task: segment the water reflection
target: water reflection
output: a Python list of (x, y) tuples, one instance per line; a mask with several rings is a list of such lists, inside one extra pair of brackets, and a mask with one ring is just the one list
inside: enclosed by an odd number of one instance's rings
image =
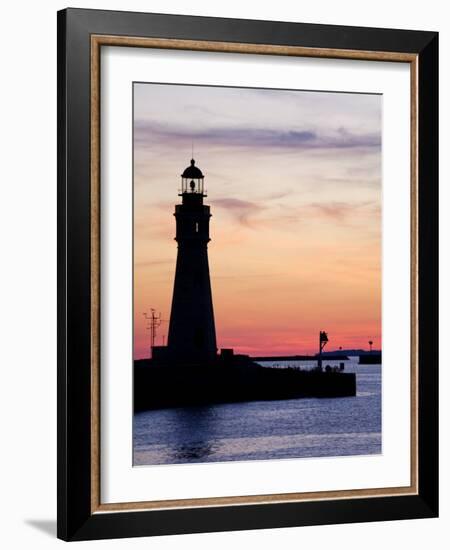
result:
[(204, 441), (199, 443), (194, 443), (187, 445), (184, 444), (174, 449), (173, 456), (174, 460), (181, 460), (185, 459), (190, 461), (202, 459), (207, 457), (213, 453), (213, 445)]
[(184, 461), (182, 460), (194, 461), (201, 460), (213, 454), (217, 445), (213, 444), (216, 425), (215, 419), (216, 415), (214, 408), (206, 406), (184, 408), (174, 409), (170, 412), (173, 417), (170, 421), (174, 428), (171, 453), (175, 461)]

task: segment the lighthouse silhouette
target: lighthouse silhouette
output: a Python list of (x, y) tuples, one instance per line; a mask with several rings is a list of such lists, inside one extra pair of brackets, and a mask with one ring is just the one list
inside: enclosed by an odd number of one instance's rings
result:
[(203, 203), (206, 193), (203, 173), (195, 164), (195, 160), (191, 159), (190, 164), (181, 175), (181, 188), (179, 194), (182, 203), (175, 206), (176, 238), (178, 248), (167, 346), (170, 359), (179, 364), (204, 364), (215, 360), (217, 353), (215, 326), (208, 257), (209, 225), (211, 215), (209, 206)]

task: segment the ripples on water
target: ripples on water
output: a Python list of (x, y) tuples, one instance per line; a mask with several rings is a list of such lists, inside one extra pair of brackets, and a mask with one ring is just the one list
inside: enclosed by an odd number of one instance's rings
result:
[(145, 465), (214, 462), (311, 457), (381, 454), (381, 365), (359, 366), (352, 362), (346, 362), (346, 372), (357, 372), (357, 397), (322, 399), (314, 398), (274, 401), (264, 401), (169, 409), (141, 412), (134, 415), (134, 465)]

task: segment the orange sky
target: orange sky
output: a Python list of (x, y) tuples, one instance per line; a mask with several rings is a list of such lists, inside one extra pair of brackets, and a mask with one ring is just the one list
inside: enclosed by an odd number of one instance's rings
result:
[[(176, 257), (174, 206), (180, 200), (177, 195), (181, 172), (189, 163), (193, 143), (196, 162), (203, 171), (208, 192), (205, 202), (211, 206), (209, 257), (218, 346), (253, 355), (316, 353), (319, 329), (329, 333), (329, 348), (367, 348), (370, 339), (377, 349), (381, 346), (381, 96), (372, 95), (147, 84), (134, 84), (134, 310), (135, 358), (148, 357), (149, 335), (143, 313), (153, 306), (168, 321)], [(166, 321), (159, 330), (156, 344), (161, 344), (169, 329)]]

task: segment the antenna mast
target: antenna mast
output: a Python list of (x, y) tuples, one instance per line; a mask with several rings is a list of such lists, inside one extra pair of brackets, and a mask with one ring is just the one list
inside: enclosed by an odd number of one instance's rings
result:
[(153, 349), (155, 345), (157, 330), (160, 326), (163, 321), (161, 318), (161, 313), (157, 314), (155, 309), (151, 307), (150, 311), (150, 315), (148, 312), (144, 312), (143, 314), (148, 323), (146, 327), (147, 330), (150, 330), (150, 357), (154, 356), (153, 355)]

